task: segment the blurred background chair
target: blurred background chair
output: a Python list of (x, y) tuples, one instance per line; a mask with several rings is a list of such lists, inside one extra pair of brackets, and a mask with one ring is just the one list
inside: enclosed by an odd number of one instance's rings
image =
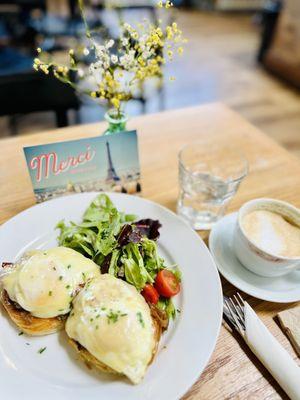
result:
[[(262, 58), (263, 65), (271, 72), (298, 88), (300, 88), (300, 2), (293, 0), (285, 0), (281, 11), (277, 18), (273, 17), (275, 20), (272, 35), (271, 43), (267, 47)], [(280, 4), (278, 9), (281, 9)]]
[(7, 116), (9, 119), (9, 124), (12, 134), (17, 134), (17, 122), (20, 117), (25, 114), (44, 111), (52, 111), (56, 117), (56, 126), (60, 127), (68, 125), (68, 109), (78, 110), (79, 106), (79, 101), (73, 89), (62, 84), (62, 83), (35, 72), (32, 67), (35, 50), (37, 43), (37, 37), (41, 34), (31, 21), (35, 20), (42, 20), (46, 14), (46, 2), (43, 0), (30, 0), (6, 1), (0, 0), (0, 116)]

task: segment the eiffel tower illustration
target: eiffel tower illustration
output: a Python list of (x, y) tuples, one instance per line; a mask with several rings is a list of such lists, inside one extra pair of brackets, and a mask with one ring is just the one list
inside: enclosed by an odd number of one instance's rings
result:
[(120, 181), (120, 179), (116, 172), (114, 167), (113, 164), (110, 151), (110, 147), (108, 142), (106, 142), (107, 152), (108, 165), (107, 176), (106, 181), (109, 182), (115, 181)]

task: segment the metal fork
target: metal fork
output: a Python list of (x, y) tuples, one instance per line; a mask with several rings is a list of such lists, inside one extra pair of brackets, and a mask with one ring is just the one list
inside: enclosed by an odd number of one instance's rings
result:
[(234, 328), (238, 331), (240, 335), (244, 338), (246, 329), (245, 324), (244, 301), (240, 294), (238, 293), (232, 297), (223, 296), (223, 311), (225, 316)]
[(297, 364), (276, 339), (272, 335), (256, 315), (248, 303), (244, 301), (239, 293), (231, 297), (223, 296), (223, 310), (224, 318), (243, 338), (251, 350), (265, 366), (289, 396), (293, 400), (300, 400), (300, 370)]

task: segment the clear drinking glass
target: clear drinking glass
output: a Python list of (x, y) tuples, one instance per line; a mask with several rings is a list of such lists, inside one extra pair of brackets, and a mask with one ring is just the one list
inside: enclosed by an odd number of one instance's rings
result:
[(225, 143), (221, 143), (211, 140), (194, 142), (183, 147), (179, 154), (179, 182), (180, 190), (177, 205), (177, 213), (182, 217), (196, 230), (208, 230), (224, 215), (229, 202), (236, 193), (243, 178), (247, 175), (248, 169), (248, 163), (244, 156), (239, 152)]

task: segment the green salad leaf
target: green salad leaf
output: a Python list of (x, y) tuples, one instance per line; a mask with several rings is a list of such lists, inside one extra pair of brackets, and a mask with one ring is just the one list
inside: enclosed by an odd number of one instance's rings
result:
[(118, 211), (107, 195), (101, 193), (90, 205), (84, 213), (82, 222), (78, 224), (72, 222), (67, 226), (63, 220), (56, 225), (60, 232), (58, 239), (59, 245), (71, 248), (94, 260), (96, 262), (103, 261), (103, 257), (111, 253), (116, 248), (118, 243), (116, 237), (124, 223), (131, 222), (137, 218), (133, 215), (127, 215)]
[(134, 285), (138, 290), (142, 290), (146, 283), (153, 283), (154, 280), (145, 267), (143, 258), (139, 249), (138, 245), (134, 243), (129, 243), (124, 247), (124, 251), (120, 261), (124, 264), (126, 281)]
[(166, 312), (169, 318), (175, 319), (176, 315), (176, 310), (172, 301), (172, 299), (168, 298), (160, 298), (157, 304), (158, 308)]

